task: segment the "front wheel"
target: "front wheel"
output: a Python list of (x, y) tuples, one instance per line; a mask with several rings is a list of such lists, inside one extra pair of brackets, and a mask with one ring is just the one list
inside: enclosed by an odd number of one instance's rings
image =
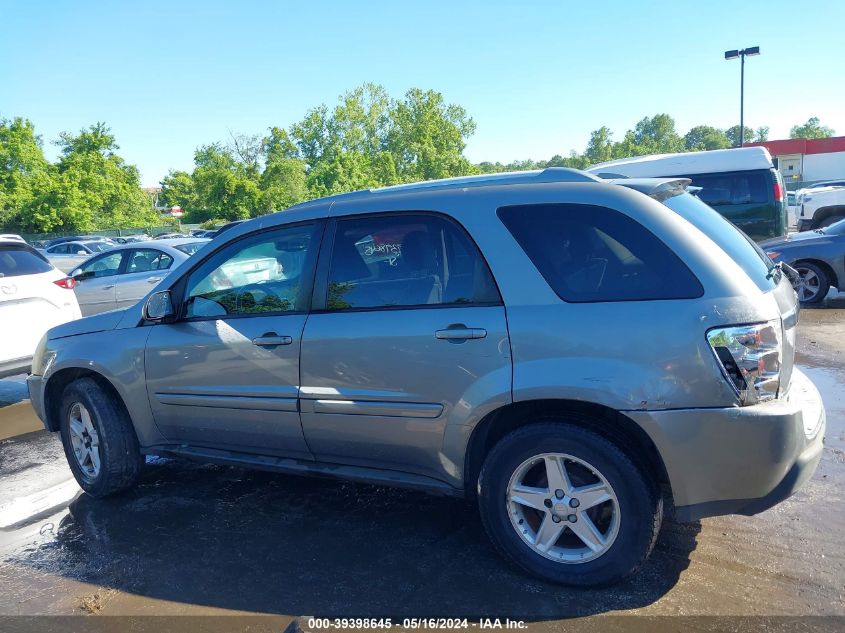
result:
[(61, 407), (60, 433), (65, 453), (71, 470), (80, 487), (89, 494), (98, 498), (108, 496), (134, 486), (139, 479), (143, 462), (137, 437), (130, 418), (121, 402), (91, 378), (81, 378), (69, 384), (64, 390)]
[(799, 280), (796, 290), (797, 295), (800, 302), (806, 304), (816, 303), (822, 301), (826, 296), (830, 288), (830, 282), (826, 273), (821, 267), (814, 263), (810, 262), (800, 262), (793, 265), (793, 268), (799, 273)]
[(493, 543), (506, 559), (532, 575), (557, 583), (586, 587), (613, 584), (633, 574), (647, 558), (655, 543), (662, 519), (662, 501), (657, 488), (619, 447), (603, 437), (574, 424), (563, 422), (549, 422), (526, 426), (504, 437), (492, 450), (485, 461), (479, 480), (479, 503), (482, 520)]

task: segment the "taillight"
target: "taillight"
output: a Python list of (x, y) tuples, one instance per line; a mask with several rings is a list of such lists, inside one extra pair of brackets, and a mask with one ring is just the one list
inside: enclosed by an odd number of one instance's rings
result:
[(780, 384), (780, 371), (782, 355), (782, 327), (779, 319), (766, 323), (710, 329), (707, 334), (708, 341), (721, 367), (722, 372), (739, 397), (741, 404), (745, 405), (768, 401), (777, 397)]
[(775, 201), (779, 202), (783, 202), (783, 188), (779, 180), (775, 179), (774, 186), (774, 195)]
[(75, 287), (76, 283), (75, 279), (71, 277), (67, 277), (52, 282), (59, 287), (72, 290)]

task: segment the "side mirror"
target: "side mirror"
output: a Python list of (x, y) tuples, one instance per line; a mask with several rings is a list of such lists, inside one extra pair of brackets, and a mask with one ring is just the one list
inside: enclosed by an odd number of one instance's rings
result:
[(169, 290), (154, 292), (146, 301), (143, 311), (145, 319), (154, 322), (159, 322), (175, 316), (175, 310)]

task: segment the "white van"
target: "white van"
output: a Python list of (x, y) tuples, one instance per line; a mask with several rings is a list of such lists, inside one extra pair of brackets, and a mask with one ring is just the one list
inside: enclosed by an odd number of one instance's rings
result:
[(702, 188), (697, 196), (757, 241), (785, 235), (788, 227), (788, 211), (782, 178), (765, 146), (732, 149), (632, 157), (601, 163), (588, 168), (588, 172), (604, 178), (629, 177), (690, 177), (693, 186)]

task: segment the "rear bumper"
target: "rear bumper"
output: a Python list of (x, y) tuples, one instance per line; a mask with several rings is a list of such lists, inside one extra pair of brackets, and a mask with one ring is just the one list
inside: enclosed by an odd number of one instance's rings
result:
[(674, 497), (676, 518), (680, 521), (692, 521), (709, 516), (728, 514), (751, 515), (765, 511), (793, 494), (811, 478), (821, 458), (825, 425), (825, 412), (818, 390), (803, 373), (795, 368), (788, 394), (778, 400), (758, 405), (725, 409), (703, 409), (628, 413), (652, 438), (664, 461)]
[(0, 361), (0, 378), (2, 378), (18, 374), (27, 373), (31, 370), (32, 360), (32, 356), (25, 357), (3, 361)]

